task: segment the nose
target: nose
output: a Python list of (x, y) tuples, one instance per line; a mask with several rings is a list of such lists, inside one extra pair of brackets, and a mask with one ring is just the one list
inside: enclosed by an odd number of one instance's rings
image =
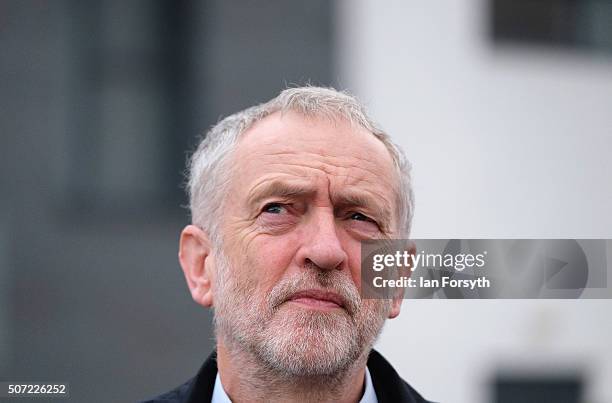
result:
[(303, 243), (296, 257), (301, 267), (306, 267), (312, 264), (323, 270), (343, 270), (347, 265), (348, 257), (338, 236), (338, 230), (333, 211), (325, 211), (328, 209), (321, 209), (324, 210), (313, 213), (305, 231), (305, 235)]

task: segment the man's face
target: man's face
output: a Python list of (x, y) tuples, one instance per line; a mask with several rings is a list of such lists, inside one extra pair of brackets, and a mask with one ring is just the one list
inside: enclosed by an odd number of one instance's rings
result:
[(346, 369), (369, 348), (380, 331), (386, 317), (397, 315), (400, 303), (381, 300), (360, 300), (360, 240), (388, 237), (397, 234), (396, 195), (397, 180), (391, 157), (385, 146), (370, 133), (347, 122), (306, 118), (290, 111), (285, 114), (276, 113), (260, 121), (244, 134), (231, 157), (228, 198), (224, 201), (221, 219), (222, 250), (216, 251), (217, 273), (213, 285), (216, 331), (224, 341), (254, 354), (271, 368), (290, 375), (328, 375)]

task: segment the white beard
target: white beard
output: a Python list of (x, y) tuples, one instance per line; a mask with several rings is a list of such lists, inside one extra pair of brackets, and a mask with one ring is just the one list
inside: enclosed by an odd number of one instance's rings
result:
[[(234, 351), (239, 350), (250, 353), (267, 369), (281, 376), (290, 377), (309, 377), (337, 375), (346, 371), (366, 352), (370, 350), (376, 338), (380, 333), (390, 310), (390, 300), (362, 300), (352, 280), (343, 273), (333, 270), (326, 271), (315, 267), (305, 268), (301, 275), (280, 280), (265, 298), (258, 298), (257, 289), (253, 281), (239, 281), (226, 256), (218, 254), (217, 264), (218, 268), (215, 284), (215, 333)], [(289, 296), (298, 291), (307, 289), (323, 289), (335, 292), (344, 298), (346, 305), (342, 310), (323, 311), (300, 308), (285, 302)]]

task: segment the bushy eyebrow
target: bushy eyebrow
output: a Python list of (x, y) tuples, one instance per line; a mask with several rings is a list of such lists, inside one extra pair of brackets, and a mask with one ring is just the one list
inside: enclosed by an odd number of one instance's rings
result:
[(306, 185), (298, 183), (293, 183), (281, 180), (274, 180), (269, 182), (265, 182), (251, 189), (247, 197), (248, 204), (252, 205), (256, 204), (269, 197), (292, 198), (302, 198), (312, 196), (316, 193), (315, 189)]

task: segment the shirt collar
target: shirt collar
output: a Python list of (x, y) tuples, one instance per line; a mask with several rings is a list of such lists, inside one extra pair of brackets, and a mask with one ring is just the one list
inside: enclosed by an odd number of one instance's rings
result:
[[(374, 388), (372, 381), (371, 374), (366, 366), (365, 373), (365, 386), (363, 395), (358, 403), (378, 403)], [(226, 393), (222, 385), (219, 374), (217, 371), (211, 402), (212, 403), (232, 403), (229, 397)]]
[(366, 365), (365, 374), (365, 386), (363, 395), (359, 402), (360, 403), (378, 403), (371, 376), (369, 369), (368, 369)]
[(231, 401), (225, 391), (221, 383), (220, 377), (218, 371), (217, 373), (212, 396), (211, 403), (231, 403)]

